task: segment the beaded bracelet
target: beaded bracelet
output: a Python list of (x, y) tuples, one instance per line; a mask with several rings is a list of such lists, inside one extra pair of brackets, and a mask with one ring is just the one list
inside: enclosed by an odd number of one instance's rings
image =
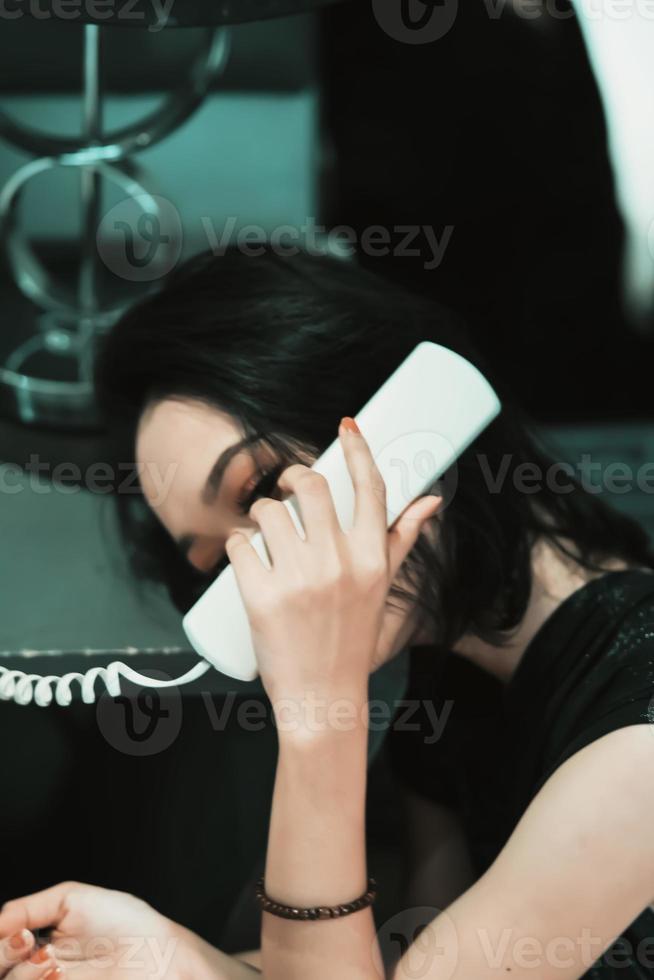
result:
[(358, 898), (353, 901), (329, 907), (321, 907), (299, 908), (288, 906), (275, 902), (266, 895), (263, 876), (258, 881), (256, 887), (256, 897), (263, 910), (272, 914), (286, 919), (301, 920), (322, 920), (338, 918), (351, 914), (372, 905), (376, 897), (376, 883), (373, 878), (369, 878), (366, 892)]

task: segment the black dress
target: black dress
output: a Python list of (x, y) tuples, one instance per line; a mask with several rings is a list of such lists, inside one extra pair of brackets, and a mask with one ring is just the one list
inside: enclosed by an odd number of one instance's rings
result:
[[(433, 700), (439, 718), (446, 719), (440, 736), (435, 741), (433, 718), (422, 711), (407, 724), (394, 724), (386, 744), (398, 777), (422, 796), (455, 808), (461, 817), (477, 872), (481, 876), (501, 850), (532, 798), (555, 770), (574, 753), (608, 732), (636, 723), (651, 723), (654, 750), (654, 574), (643, 569), (607, 572), (574, 592), (555, 609), (531, 640), (507, 685), (462, 657), (452, 654), (434, 670), (433, 652), (421, 646), (413, 649), (407, 700)], [(642, 980), (654, 978), (654, 912), (649, 906), (584, 975), (583, 980)], [(654, 779), (654, 769), (642, 777)]]

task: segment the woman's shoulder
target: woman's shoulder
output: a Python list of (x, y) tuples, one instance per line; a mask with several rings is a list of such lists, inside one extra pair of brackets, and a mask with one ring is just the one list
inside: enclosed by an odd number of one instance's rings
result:
[(613, 571), (591, 581), (562, 604), (552, 621), (529, 652), (529, 660), (513, 679), (510, 692), (513, 703), (528, 704), (538, 696), (544, 704), (541, 725), (546, 738), (540, 784), (563, 762), (590, 743), (608, 733), (630, 725), (647, 724), (654, 726), (654, 572), (647, 569), (632, 568)]
[(508, 685), (508, 691), (513, 700), (537, 689), (541, 694), (554, 685), (569, 686), (564, 682), (572, 675), (588, 678), (599, 669), (617, 671), (628, 662), (632, 662), (636, 651), (645, 651), (645, 659), (654, 646), (654, 570), (623, 567), (592, 578), (562, 601), (537, 632), (524, 653)]

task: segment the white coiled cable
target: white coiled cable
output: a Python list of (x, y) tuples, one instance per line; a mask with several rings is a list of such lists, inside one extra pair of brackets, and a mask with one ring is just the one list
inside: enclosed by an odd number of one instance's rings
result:
[(71, 672), (61, 676), (53, 675), (42, 676), (0, 666), (0, 700), (11, 700), (20, 705), (27, 705), (33, 703), (41, 707), (48, 707), (54, 699), (59, 706), (69, 706), (73, 700), (71, 687), (74, 682), (80, 683), (82, 701), (89, 705), (96, 700), (95, 686), (97, 679), (101, 680), (110, 696), (115, 697), (121, 695), (120, 680), (124, 678), (142, 687), (155, 688), (164, 688), (188, 684), (205, 674), (212, 666), (206, 661), (200, 660), (193, 668), (179, 678), (167, 681), (144, 676), (122, 662), (116, 661), (105, 667), (94, 667), (85, 673)]

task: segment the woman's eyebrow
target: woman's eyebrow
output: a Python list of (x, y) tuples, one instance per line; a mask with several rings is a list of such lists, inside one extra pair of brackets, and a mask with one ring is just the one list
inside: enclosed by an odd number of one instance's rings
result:
[[(219, 491), (227, 467), (234, 456), (248, 446), (261, 441), (261, 436), (253, 435), (241, 439), (221, 453), (210, 470), (201, 493), (201, 499), (203, 503), (210, 504), (214, 501)], [(177, 538), (176, 542), (182, 553), (186, 558), (194, 540), (194, 536), (190, 534), (185, 534)]]
[(211, 504), (215, 499), (219, 491), (225, 471), (231, 460), (235, 456), (244, 448), (255, 443), (260, 441), (260, 436), (253, 435), (240, 440), (222, 452), (214, 464), (208, 475), (203, 489), (201, 493), (202, 502), (206, 504)]

